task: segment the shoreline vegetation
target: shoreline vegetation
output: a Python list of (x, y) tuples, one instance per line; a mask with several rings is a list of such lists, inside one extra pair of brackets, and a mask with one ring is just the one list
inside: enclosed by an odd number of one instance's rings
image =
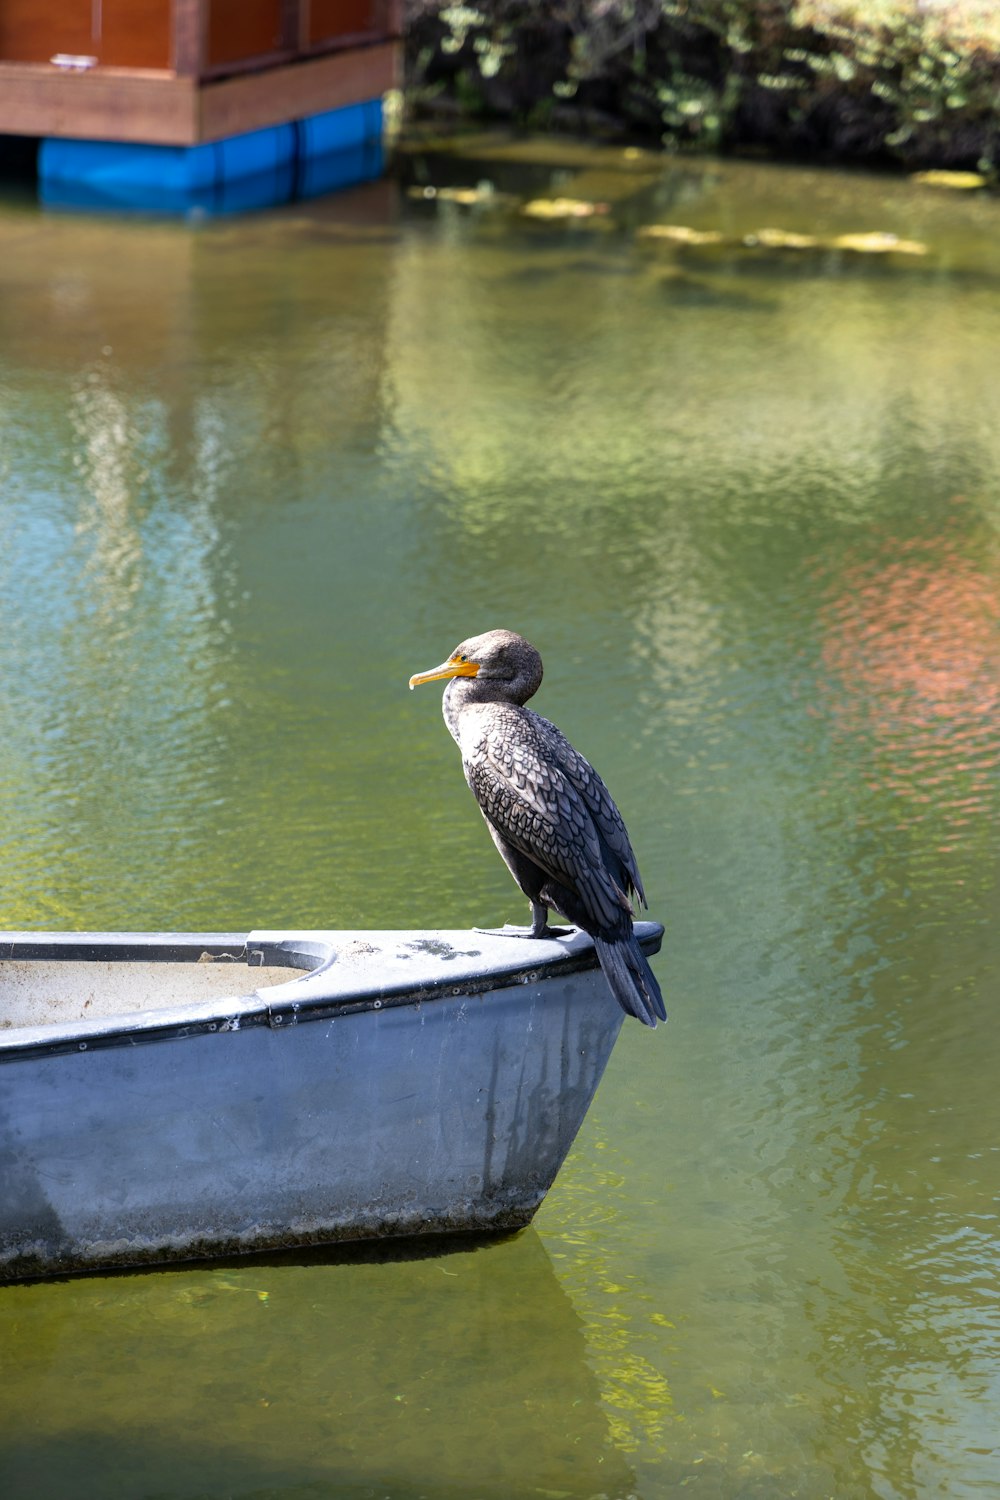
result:
[(469, 6), (405, 0), (406, 105), (412, 119), (507, 123), (527, 130), (563, 131), (684, 151), (758, 154), (911, 170), (941, 169), (956, 174), (953, 186), (974, 187), (996, 182), (1000, 166), (1000, 7), (992, 0), (567, 0), (543, 7), (529, 0), (477, 0)]

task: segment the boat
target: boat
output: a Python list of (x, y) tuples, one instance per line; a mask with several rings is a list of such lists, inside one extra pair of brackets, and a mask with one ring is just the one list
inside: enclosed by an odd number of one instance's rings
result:
[[(387, 1238), (508, 1232), (529, 1223), (567, 1155), (604, 1071), (624, 1018), (598, 966), (591, 938), (571, 928), (563, 936), (536, 940), (466, 930), (249, 932), (244, 934), (0, 933), (0, 1280)], [(646, 953), (659, 950), (663, 927), (640, 921), (635, 930)]]

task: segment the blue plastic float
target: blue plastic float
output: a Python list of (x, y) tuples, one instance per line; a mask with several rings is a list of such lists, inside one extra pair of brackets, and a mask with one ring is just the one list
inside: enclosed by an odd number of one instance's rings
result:
[(48, 138), (41, 143), (38, 164), (39, 192), (43, 204), (54, 206), (177, 214), (224, 214), (264, 208), (341, 189), (378, 178), (383, 171), (382, 100), (377, 98), (294, 121), (207, 143), (184, 147), (118, 142)]

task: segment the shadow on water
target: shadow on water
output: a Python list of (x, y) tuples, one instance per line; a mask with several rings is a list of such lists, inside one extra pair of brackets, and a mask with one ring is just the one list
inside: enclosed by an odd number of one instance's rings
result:
[(54, 1285), (98, 1279), (107, 1281), (177, 1274), (237, 1272), (253, 1269), (274, 1272), (289, 1268), (303, 1269), (407, 1263), (473, 1253), (515, 1241), (523, 1231), (512, 1230), (493, 1234), (460, 1233), (423, 1235), (330, 1243), (293, 1245), (286, 1249), (269, 1248), (207, 1258), (190, 1258), (150, 1265), (139, 1263), (89, 1269), (76, 1269), (52, 1275), (26, 1275), (4, 1284), (17, 1286)]
[(674, 271), (663, 276), (660, 282), (660, 288), (673, 309), (718, 309), (748, 313), (766, 313), (776, 310), (776, 304), (765, 297), (738, 287), (723, 285), (708, 276), (694, 277), (682, 271)]
[(338, 1264), (319, 1251), (144, 1275), (130, 1274), (6, 1288), (0, 1301), (4, 1371), (0, 1384), (0, 1490), (8, 1499), (73, 1495), (78, 1500), (141, 1495), (167, 1500), (205, 1496), (366, 1496), (503, 1497), (558, 1491), (562, 1496), (628, 1495), (635, 1477), (611, 1441), (597, 1383), (588, 1365), (582, 1325), (534, 1230), (505, 1242), (441, 1257)]

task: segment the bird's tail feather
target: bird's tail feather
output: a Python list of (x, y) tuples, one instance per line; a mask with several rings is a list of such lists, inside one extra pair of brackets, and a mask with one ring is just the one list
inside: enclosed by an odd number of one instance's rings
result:
[(658, 1019), (666, 1021), (666, 1011), (659, 985), (633, 933), (609, 942), (598, 937), (594, 939), (599, 961), (615, 997), (626, 1013), (632, 1015), (648, 1026), (655, 1027)]

